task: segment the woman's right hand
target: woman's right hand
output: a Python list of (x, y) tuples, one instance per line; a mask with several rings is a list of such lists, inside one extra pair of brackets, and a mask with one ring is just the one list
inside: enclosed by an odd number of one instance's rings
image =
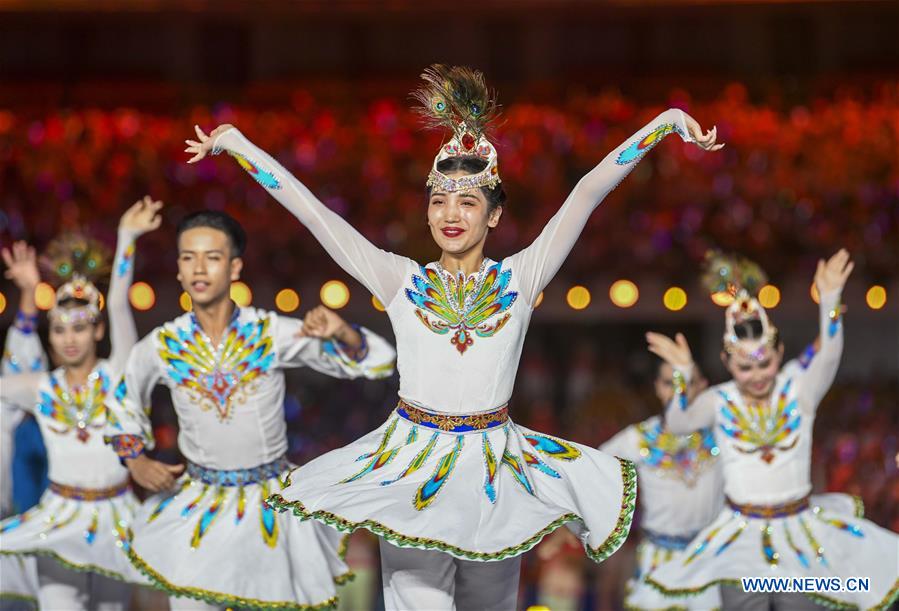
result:
[(198, 140), (184, 140), (188, 146), (184, 151), (195, 155), (186, 163), (195, 163), (203, 159), (212, 149), (217, 136), (233, 127), (233, 125), (227, 124), (223, 124), (216, 127), (210, 134), (206, 135), (199, 126), (195, 124), (195, 130)]
[(724, 143), (717, 143), (717, 126), (713, 127), (710, 131), (704, 132), (698, 122), (685, 112), (684, 115), (689, 134), (695, 144), (706, 151), (716, 151), (721, 149), (725, 146)]
[(657, 355), (674, 368), (681, 371), (687, 371), (691, 369), (693, 365), (692, 355), (688, 344), (684, 335), (680, 333), (676, 334), (675, 341), (665, 335), (652, 332), (647, 332), (646, 337), (649, 351)]
[(23, 241), (18, 241), (13, 244), (11, 249), (2, 248), (2, 257), (7, 269), (4, 276), (13, 282), (22, 292), (29, 291), (33, 292), (40, 281), (40, 277), (35, 249)]

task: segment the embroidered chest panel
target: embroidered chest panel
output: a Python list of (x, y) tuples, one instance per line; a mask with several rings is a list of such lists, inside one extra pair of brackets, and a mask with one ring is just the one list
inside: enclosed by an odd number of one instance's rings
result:
[(663, 430), (661, 420), (654, 423), (644, 422), (637, 425), (639, 450), (642, 465), (653, 469), (660, 475), (680, 480), (689, 486), (693, 486), (704, 471), (713, 464), (719, 453), (712, 429), (703, 429), (689, 435), (674, 435)]
[(741, 405), (727, 393), (720, 390), (719, 394), (723, 402), (719, 408), (719, 428), (732, 442), (733, 447), (739, 452), (746, 454), (758, 454), (759, 458), (769, 464), (775, 460), (778, 453), (789, 451), (797, 445), (799, 438), (798, 430), (801, 423), (801, 413), (796, 398), (789, 397), (793, 379), (789, 379), (784, 385), (774, 402)]
[(47, 426), (51, 432), (64, 435), (74, 432), (78, 440), (85, 443), (90, 439), (92, 432), (101, 434), (107, 422), (107, 414), (105, 399), (110, 386), (109, 378), (104, 372), (96, 370), (90, 374), (84, 386), (68, 389), (60, 378), (62, 374), (52, 373), (49, 376), (50, 391), (40, 390), (37, 408), (38, 412), (48, 420)]
[(270, 318), (264, 317), (243, 323), (233, 320), (219, 346), (215, 347), (193, 319), (188, 327), (164, 328), (158, 333), (158, 352), (165, 365), (167, 374), (177, 387), (183, 390), (205, 411), (214, 410), (221, 422), (230, 421), (234, 407), (245, 403), (257, 386), (258, 380), (270, 370), (274, 362), (274, 351), (272, 339), (269, 332)]
[(405, 290), (406, 297), (415, 307), (415, 314), (426, 328), (439, 335), (449, 335), (450, 343), (462, 356), (474, 343), (475, 337), (490, 338), (500, 331), (511, 318), (510, 309), (518, 297), (518, 292), (508, 290), (512, 277), (512, 270), (501, 270), (502, 263), (487, 264), (486, 259), (479, 272), (469, 276), (451, 274), (438, 265), (436, 269), (420, 265), (419, 274), (412, 274), (412, 287)]

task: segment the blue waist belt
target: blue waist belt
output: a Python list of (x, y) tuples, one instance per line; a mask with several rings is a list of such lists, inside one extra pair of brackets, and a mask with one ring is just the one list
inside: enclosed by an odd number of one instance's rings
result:
[(230, 470), (222, 470), (207, 468), (191, 462), (187, 462), (187, 473), (192, 479), (201, 481), (206, 484), (221, 486), (240, 486), (257, 483), (275, 478), (290, 468), (291, 466), (286, 456), (282, 456), (272, 462), (251, 468)]
[(678, 551), (685, 549), (694, 538), (696, 533), (689, 535), (670, 535), (652, 532), (646, 529), (641, 529), (645, 538), (655, 545), (663, 548)]
[(411, 422), (424, 427), (454, 433), (461, 433), (487, 431), (505, 424), (509, 420), (507, 404), (493, 411), (471, 414), (452, 414), (433, 412), (414, 406), (400, 399), (397, 405), (396, 411), (398, 415)]

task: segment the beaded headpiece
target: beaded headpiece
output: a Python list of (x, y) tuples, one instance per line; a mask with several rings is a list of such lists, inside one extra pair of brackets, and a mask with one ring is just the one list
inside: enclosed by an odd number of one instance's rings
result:
[[(101, 295), (93, 280), (109, 274), (110, 268), (108, 251), (103, 244), (75, 232), (60, 236), (51, 242), (41, 262), (45, 270), (57, 286), (55, 304), (48, 314), (51, 319), (65, 324), (84, 321), (93, 323), (99, 320)], [(67, 300), (77, 300), (83, 304), (73, 307), (58, 307)]]
[[(743, 357), (758, 361), (764, 358), (766, 347), (776, 348), (778, 333), (776, 328), (770, 321), (765, 310), (755, 296), (767, 280), (765, 273), (758, 265), (748, 259), (724, 254), (718, 251), (710, 251), (706, 256), (703, 283), (712, 294), (723, 293), (731, 295), (733, 300), (726, 309), (725, 318), (724, 349), (729, 354), (736, 353)], [(735, 328), (738, 324), (751, 320), (759, 320), (762, 329), (761, 337), (756, 339), (740, 338), (736, 335)]]
[[(423, 117), (427, 126), (435, 128), (446, 128), (452, 131), (452, 138), (442, 145), (435, 159), (427, 180), (427, 186), (449, 192), (481, 187), (493, 188), (501, 182), (498, 171), (496, 149), (486, 136), (486, 130), (490, 122), (496, 118), (498, 108), (493, 94), (487, 87), (482, 73), (466, 67), (451, 67), (435, 63), (421, 75), (426, 84), (411, 95), (422, 105), (415, 110)], [(486, 162), (486, 167), (478, 173), (455, 178), (447, 176), (438, 170), (438, 163), (451, 157), (477, 157)]]

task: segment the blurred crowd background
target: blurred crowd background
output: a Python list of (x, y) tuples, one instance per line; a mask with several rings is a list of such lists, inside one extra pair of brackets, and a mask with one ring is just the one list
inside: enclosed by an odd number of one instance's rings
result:
[[(659, 111), (678, 106), (717, 131), (727, 148), (710, 156), (671, 139), (661, 144), (599, 208), (532, 319), (512, 403), (516, 422), (592, 446), (661, 409), (650, 389), (655, 366), (642, 338), (646, 330), (684, 331), (712, 384), (725, 380), (718, 356), (724, 313), (698, 286), (699, 265), (710, 247), (739, 252), (761, 263), (780, 292), (771, 314), (793, 356), (816, 336), (817, 313), (809, 288), (817, 259), (846, 246), (857, 264), (846, 293), (846, 347), (840, 372), (816, 419), (813, 463), (815, 491), (843, 491), (863, 497), (870, 520), (899, 531), (899, 475), (893, 458), (899, 450), (899, 63), (899, 5), (890, 1), (732, 2), (552, 0), (365, 3), (357, 0), (286, 2), (194, 1), (187, 10), (174, 0), (92, 3), (56, 0), (0, 1), (0, 243), (24, 238), (41, 249), (60, 231), (79, 228), (113, 245), (117, 220), (124, 208), (146, 193), (166, 202), (164, 227), (139, 242), (135, 278), (150, 290), (134, 297), (141, 333), (183, 311), (174, 275), (173, 228), (181, 216), (199, 208), (225, 209), (243, 222), (250, 236), (242, 297), (254, 305), (301, 314), (326, 296), (318, 290), (329, 279), (347, 283), (340, 313), (391, 337), (389, 325), (363, 288), (335, 267), (308, 233), (229, 159), (186, 166), (183, 142), (195, 125), (235, 124), (379, 246), (426, 262), (437, 254), (425, 225), (424, 181), (442, 135), (421, 130), (407, 99), (422, 68), (434, 62), (463, 63), (484, 70), (504, 109), (494, 134), (509, 205), (487, 248), (494, 259), (513, 253), (535, 237), (582, 175)], [(376, 428), (395, 404), (397, 382), (339, 382), (301, 371), (290, 373), (286, 410), (292, 459), (301, 463)], [(554, 609), (618, 609), (632, 564), (633, 539), (601, 567), (591, 564), (563, 529), (524, 558), (521, 603)], [(359, 576), (344, 595), (344, 609), (378, 608), (378, 547), (365, 534), (354, 537), (349, 557)], [(156, 392), (153, 403), (160, 457), (177, 462), (177, 426), (166, 392)], [(18, 297), (12, 284), (0, 279), (0, 326), (11, 325)], [(609, 287), (625, 278), (640, 290), (624, 304)], [(683, 304), (663, 298), (670, 286), (684, 289)], [(275, 298), (284, 288), (298, 292), (298, 303)], [(588, 288), (590, 298), (571, 299), (571, 286)]]

